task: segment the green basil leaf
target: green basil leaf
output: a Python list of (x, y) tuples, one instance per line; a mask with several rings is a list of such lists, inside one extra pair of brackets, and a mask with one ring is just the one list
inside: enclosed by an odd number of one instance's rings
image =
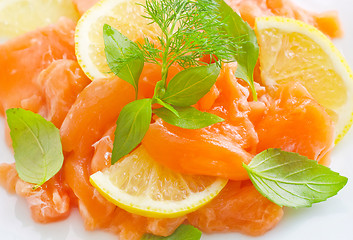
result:
[(302, 207), (309, 207), (314, 203), (321, 202), (337, 194), (347, 183), (347, 178), (342, 176), (326, 167), (317, 163), (316, 161), (309, 159), (296, 153), (282, 151), (279, 149), (267, 149), (254, 157), (248, 166), (243, 164), (248, 172), (250, 178), (254, 185), (260, 193), (273, 202), (280, 206), (284, 206), (297, 208)]
[(248, 83), (251, 88), (254, 100), (257, 100), (257, 96), (254, 85), (253, 75), (254, 69), (258, 59), (259, 53), (259, 48), (254, 30), (227, 4), (222, 0), (216, 0), (219, 4), (219, 13), (224, 24), (222, 26), (226, 33), (235, 39), (240, 40), (237, 42), (233, 42), (238, 50), (235, 58), (238, 64), (236, 73), (236, 77), (240, 78), (244, 80)]
[(196, 104), (198, 100), (202, 98), (209, 91), (216, 81), (219, 75), (220, 71), (219, 67), (215, 63), (207, 66), (202, 66), (190, 68), (184, 70), (175, 75), (168, 84), (167, 89), (164, 95), (161, 99), (166, 102), (175, 106), (184, 107)]
[(173, 234), (167, 237), (156, 236), (149, 234), (145, 234), (142, 238), (141, 240), (197, 240), (201, 239), (202, 232), (196, 228), (190, 225), (186, 225), (182, 224), (177, 228)]
[(117, 76), (133, 85), (137, 95), (138, 87), (138, 83), (144, 64), (144, 59), (142, 51), (139, 48), (137, 44), (131, 41), (117, 30), (106, 24), (104, 24), (103, 29), (103, 35), (105, 47), (105, 52), (108, 65), (110, 68)]
[(170, 104), (166, 103), (160, 99), (158, 98), (154, 98), (155, 103), (157, 103), (161, 105), (165, 108), (167, 109), (174, 114), (175, 114), (175, 116), (179, 118), (180, 116), (176, 109), (172, 106)]
[(41, 185), (54, 176), (61, 168), (64, 160), (59, 130), (55, 126), (54, 124), (46, 120), (41, 116), (30, 111), (18, 108), (14, 108), (6, 110), (7, 121), (10, 131), (16, 164), (16, 169), (19, 176), (23, 181), (39, 185)]
[(195, 108), (191, 107), (175, 107), (176, 111), (179, 113), (179, 117), (175, 116), (175, 114), (165, 108), (160, 108), (152, 110), (157, 116), (161, 118), (166, 122), (175, 126), (187, 129), (198, 129), (206, 127), (216, 123), (224, 121), (224, 120), (216, 115), (209, 113), (200, 111)]
[(152, 111), (151, 107), (152, 103), (152, 99), (140, 99), (142, 100), (137, 100), (130, 103), (125, 106), (120, 113), (116, 124), (115, 137), (113, 147), (111, 163), (113, 164), (115, 163), (124, 156), (128, 154), (141, 142), (149, 127), (151, 121)]

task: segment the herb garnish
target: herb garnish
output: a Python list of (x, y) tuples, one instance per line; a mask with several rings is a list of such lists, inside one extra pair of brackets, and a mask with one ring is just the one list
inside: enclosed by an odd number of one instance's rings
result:
[(254, 157), (249, 165), (243, 164), (247, 171), (252, 182), (259, 192), (273, 202), (280, 206), (284, 206), (297, 208), (302, 207), (309, 207), (314, 203), (322, 202), (333, 196), (347, 184), (347, 178), (342, 176), (326, 167), (317, 163), (317, 161), (311, 160), (296, 153), (282, 151), (279, 149), (267, 149)]
[(16, 164), (16, 169), (18, 174), (21, 179), (27, 182), (39, 185), (41, 185), (55, 175), (62, 167), (64, 158), (62, 148), (59, 131), (54, 124), (46, 120), (41, 116), (30, 111), (18, 108), (14, 108), (6, 110), (7, 122), (11, 131), (10, 131)]
[[(151, 104), (140, 106), (144, 108), (151, 108), (152, 104), (158, 103), (163, 107), (153, 112), (169, 123), (180, 127), (194, 129), (206, 127), (215, 123), (223, 121), (223, 119), (215, 115), (199, 111), (191, 106), (199, 101), (211, 88), (217, 80), (222, 62), (231, 62), (237, 60), (243, 74), (238, 75), (248, 82), (256, 100), (256, 92), (253, 85), (252, 74), (258, 55), (258, 48), (253, 30), (222, 0), (147, 0), (144, 6), (145, 12), (145, 18), (149, 20), (151, 24), (157, 24), (161, 31), (156, 43), (147, 38), (141, 43), (135, 44), (117, 30), (106, 24), (103, 28), (103, 35), (105, 46), (106, 59), (110, 68), (117, 76), (133, 85), (137, 95), (139, 78), (145, 62), (153, 63), (161, 66), (161, 79), (156, 85)], [(112, 158), (112, 164), (127, 154), (140, 143), (149, 128), (140, 128), (140, 124), (148, 122), (147, 115), (140, 117), (140, 121), (131, 125), (129, 131), (121, 130), (122, 122), (129, 121), (126, 117), (137, 118), (136, 113), (133, 108), (123, 110), (118, 119), (115, 139), (121, 143), (115, 143)], [(174, 63), (181, 66), (185, 69), (180, 72), (167, 84), (168, 70)], [(203, 62), (199, 59), (205, 56), (209, 56), (209, 62)], [(130, 132), (134, 132), (136, 136), (132, 138)], [(120, 144), (128, 140), (130, 144)], [(246, 56), (251, 54), (251, 59)], [(254, 48), (249, 47), (249, 43)]]

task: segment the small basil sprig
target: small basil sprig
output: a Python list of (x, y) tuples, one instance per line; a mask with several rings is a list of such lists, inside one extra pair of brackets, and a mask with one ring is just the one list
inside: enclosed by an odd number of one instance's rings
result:
[(166, 237), (156, 236), (149, 234), (145, 234), (142, 238), (141, 240), (200, 240), (201, 238), (202, 232), (196, 228), (190, 225), (187, 225), (183, 224), (179, 226), (172, 235)]
[(64, 158), (62, 148), (59, 131), (54, 124), (46, 120), (41, 116), (30, 111), (18, 108), (14, 108), (6, 110), (7, 121), (10, 131), (16, 164), (16, 169), (20, 178), (24, 181), (35, 184), (41, 185), (54, 176), (62, 167)]
[(249, 175), (252, 182), (258, 191), (267, 198), (278, 205), (297, 208), (304, 207), (310, 207), (314, 203), (322, 202), (335, 195), (346, 185), (348, 179), (329, 169), (329, 168), (319, 164), (315, 161), (307, 158), (296, 153), (282, 151), (279, 149), (267, 149), (254, 157), (249, 165), (243, 164)]

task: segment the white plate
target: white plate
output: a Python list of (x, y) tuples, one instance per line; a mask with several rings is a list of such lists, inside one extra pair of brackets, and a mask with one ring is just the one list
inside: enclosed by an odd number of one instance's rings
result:
[[(283, 219), (277, 227), (263, 236), (255, 238), (233, 233), (229, 234), (223, 234), (203, 235), (202, 240), (228, 240), (232, 239), (253, 240), (272, 240), (276, 239), (295, 240), (301, 239), (322, 240), (346, 240), (353, 239), (353, 130), (351, 130), (334, 151), (332, 155), (332, 163), (331, 168), (350, 178), (347, 186), (336, 196), (323, 203), (317, 204), (311, 208), (298, 210), (290, 209), (285, 209), (285, 215)], [(23, 199), (7, 193), (0, 187), (0, 239), (9, 240), (15, 239), (20, 240), (24, 239), (29, 240), (42, 240), (46, 239), (55, 240), (73, 240), (82, 239), (89, 240), (100, 239), (111, 240), (116, 239), (116, 236), (106, 233), (100, 231), (90, 232), (85, 231), (81, 220), (77, 210), (73, 210), (72, 214), (67, 220), (57, 223), (43, 225), (35, 223), (31, 220), (30, 212)], [(353, 0), (294, 0), (308, 9), (317, 11), (335, 9), (339, 11), (345, 33), (344, 39), (335, 41), (336, 44), (346, 57), (351, 66), (353, 66), (353, 28), (351, 24), (353, 23)], [(11, 152), (7, 148), (3, 139), (3, 120), (0, 120), (0, 162), (13, 162), (13, 157)]]

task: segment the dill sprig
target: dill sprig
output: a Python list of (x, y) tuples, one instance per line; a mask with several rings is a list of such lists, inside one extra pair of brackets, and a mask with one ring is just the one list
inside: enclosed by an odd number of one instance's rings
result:
[(222, 61), (233, 61), (237, 50), (233, 44), (235, 40), (226, 33), (221, 27), (223, 23), (217, 13), (217, 5), (216, 1), (210, 0), (161, 0), (157, 1), (153, 0), (147, 0), (144, 6), (146, 15), (144, 17), (150, 20), (150, 24), (156, 23), (161, 28), (161, 34), (158, 38), (159, 46), (153, 43), (146, 37), (143, 44), (139, 45), (144, 53), (145, 61), (157, 64), (162, 67), (162, 81), (165, 83), (168, 73), (168, 69), (172, 64), (176, 63), (185, 68), (201, 65), (200, 58), (206, 55), (210, 55), (210, 62), (216, 62), (219, 66)]

